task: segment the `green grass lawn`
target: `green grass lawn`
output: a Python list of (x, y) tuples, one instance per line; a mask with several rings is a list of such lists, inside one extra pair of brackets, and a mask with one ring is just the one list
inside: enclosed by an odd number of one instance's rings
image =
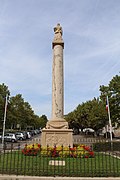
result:
[[(20, 152), (22, 151), (15, 151), (13, 152), (8, 152), (4, 154), (1, 154), (0, 159), (0, 174), (9, 174), (24, 175), (45, 176), (81, 176), (98, 177), (103, 176), (107, 177), (112, 176), (120, 176), (120, 159), (117, 158), (110, 155), (105, 154), (101, 153), (95, 153), (95, 157), (93, 158), (58, 158), (60, 157), (55, 158), (51, 157), (33, 156), (25, 156)], [(65, 166), (60, 166), (49, 165), (49, 160), (61, 160), (65, 161)]]

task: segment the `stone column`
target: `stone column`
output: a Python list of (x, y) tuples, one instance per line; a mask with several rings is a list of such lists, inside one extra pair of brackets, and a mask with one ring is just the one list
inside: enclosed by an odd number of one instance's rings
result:
[(73, 133), (72, 129), (68, 129), (68, 123), (64, 118), (64, 84), (63, 59), (63, 55), (64, 43), (62, 37), (62, 28), (59, 23), (54, 29), (54, 34), (55, 32), (54, 38), (52, 43), (53, 53), (53, 57), (52, 76), (52, 115), (51, 119), (47, 122), (46, 128), (43, 129), (42, 132), (41, 142), (42, 146), (48, 146), (46, 145), (52, 146), (56, 145), (59, 146), (63, 145), (64, 146), (73, 146), (73, 140), (72, 133)]
[(64, 43), (62, 37), (63, 32), (61, 27), (60, 24), (56, 24), (58, 25), (54, 28), (54, 34), (55, 32), (54, 38), (52, 43), (53, 53), (53, 58), (52, 75), (52, 116), (50, 121), (48, 122), (46, 127), (49, 128), (68, 128), (68, 124), (63, 117), (64, 115), (64, 79), (63, 62), (63, 55)]
[(61, 42), (53, 41), (53, 64), (52, 68), (53, 66), (52, 75), (52, 119), (54, 119), (63, 118), (64, 112), (64, 84), (63, 73), (64, 75), (63, 70), (63, 50), (64, 44), (61, 40)]

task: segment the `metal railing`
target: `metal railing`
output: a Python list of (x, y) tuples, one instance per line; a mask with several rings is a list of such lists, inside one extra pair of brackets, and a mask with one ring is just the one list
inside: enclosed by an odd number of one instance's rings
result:
[[(42, 176), (58, 176), (91, 177), (120, 177), (120, 142), (114, 142), (96, 141), (92, 141), (94, 142), (88, 141), (89, 146), (75, 144), (75, 147), (62, 147), (64, 146), (58, 147), (55, 146), (51, 148), (50, 146), (45, 147), (41, 147), (38, 143), (36, 148), (35, 144), (31, 145), (27, 145), (17, 144), (6, 144), (3, 149), (0, 150), (0, 174), (10, 174), (19, 175)], [(87, 145), (87, 139), (86, 142)]]

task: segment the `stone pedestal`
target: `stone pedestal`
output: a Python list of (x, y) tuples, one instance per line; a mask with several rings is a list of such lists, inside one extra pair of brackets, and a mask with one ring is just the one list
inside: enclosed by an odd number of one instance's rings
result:
[(52, 119), (47, 122), (46, 129), (43, 129), (42, 134), (41, 142), (42, 146), (50, 145), (51, 146), (57, 145), (58, 146), (62, 146), (60, 145), (67, 146), (73, 146), (72, 131), (73, 133), (72, 129), (68, 129), (68, 123), (64, 118), (64, 89), (63, 62), (63, 53), (64, 43), (62, 37), (62, 28), (59, 23), (58, 25), (57, 23), (57, 27), (54, 28), (55, 35), (53, 41), (52, 45), (53, 51), (53, 57), (52, 76)]
[(73, 144), (73, 140), (72, 133), (73, 131), (70, 129), (43, 129), (42, 132), (42, 138), (41, 142), (42, 146), (48, 146), (46, 145), (52, 146), (52, 147), (56, 145), (57, 146), (67, 146), (68, 148), (69, 144), (72, 148)]

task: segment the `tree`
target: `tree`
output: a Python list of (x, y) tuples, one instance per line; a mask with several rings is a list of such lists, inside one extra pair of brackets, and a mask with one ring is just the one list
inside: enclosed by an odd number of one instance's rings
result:
[(105, 109), (106, 103), (106, 99), (107, 95), (109, 98), (109, 102), (111, 115), (111, 119), (113, 123), (116, 122), (120, 124), (119, 121), (120, 123), (120, 76), (116, 75), (110, 82), (108, 86), (103, 86), (105, 85), (100, 86), (100, 89), (101, 93), (100, 98), (94, 98), (94, 99), (83, 103), (78, 105), (76, 109), (72, 112), (65, 116), (65, 118), (68, 122), (70, 126), (72, 128), (76, 126), (82, 129), (88, 127), (90, 127), (96, 130), (97, 130), (103, 127), (107, 124), (108, 124), (108, 115), (106, 110)]
[(94, 98), (94, 99), (81, 104), (81, 105), (79, 104), (76, 109), (72, 112), (67, 115), (69, 116), (66, 116), (66, 120), (70, 123), (70, 125), (75, 127), (77, 124), (77, 128), (78, 127), (82, 129), (88, 127), (90, 127), (97, 131), (99, 129), (103, 127), (106, 121), (107, 117), (107, 113), (106, 113), (104, 104), (101, 100), (100, 102), (98, 97), (98, 99)]
[(48, 120), (46, 115), (42, 115), (39, 119), (40, 127), (43, 128), (45, 127)]
[(112, 123), (116, 122), (119, 123), (120, 119), (120, 76), (116, 75), (116, 76), (112, 78), (113, 79), (109, 82), (108, 86), (103, 86), (105, 85), (100, 86), (101, 95), (100, 97), (103, 102), (104, 100), (104, 105), (105, 103), (107, 94), (109, 98), (109, 102), (111, 117)]
[(35, 118), (33, 117), (35, 117), (34, 112), (31, 107), (29, 103), (24, 101), (24, 99), (23, 99), (21, 94), (17, 94), (16, 96), (10, 98), (10, 107), (8, 113), (8, 127), (14, 127), (16, 128), (18, 124), (20, 127), (20, 128), (24, 129), (28, 126), (27, 125), (35, 124), (33, 122)]
[(24, 99), (21, 94), (18, 94), (14, 96), (10, 97), (10, 92), (7, 86), (4, 83), (0, 85), (0, 127), (2, 130), (3, 126), (3, 120), (4, 116), (5, 104), (6, 95), (8, 95), (9, 103), (7, 107), (6, 127), (7, 128), (18, 128), (18, 124), (19, 126), (19, 128), (26, 129), (28, 125), (33, 127), (36, 128), (41, 127), (41, 128), (45, 127), (45, 126), (47, 122), (48, 121), (46, 116), (44, 115), (43, 115), (40, 117), (35, 114), (30, 104), (29, 103), (24, 101)]
[(14, 128), (15, 127), (16, 128), (19, 123), (20, 127), (22, 124), (23, 118), (23, 114), (24, 106), (23, 108), (24, 100), (25, 99), (23, 99), (21, 94), (16, 95), (15, 97), (11, 97), (10, 100), (10, 111), (11, 115), (10, 113), (11, 116), (9, 116), (9, 122), (10, 120)]

